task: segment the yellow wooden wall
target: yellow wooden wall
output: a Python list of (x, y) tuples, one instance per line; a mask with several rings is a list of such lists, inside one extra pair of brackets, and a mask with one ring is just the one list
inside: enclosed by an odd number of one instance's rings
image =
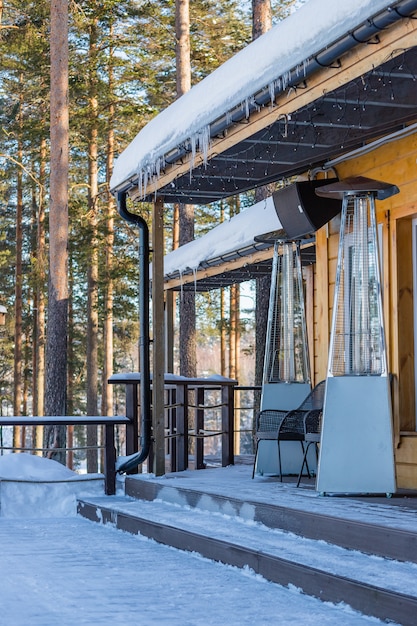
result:
[[(385, 325), (388, 352), (389, 370), (392, 375), (393, 405), (397, 483), (400, 488), (417, 488), (417, 435), (415, 431), (414, 382), (414, 350), (411, 239), (411, 219), (417, 216), (417, 133), (379, 147), (365, 155), (343, 162), (336, 168), (339, 179), (360, 175), (395, 184), (399, 187), (400, 193), (386, 200), (376, 202), (378, 224), (382, 224), (383, 246), (383, 289)], [(313, 313), (310, 319), (314, 329), (314, 381), (318, 382), (326, 377), (332, 307), (333, 302), (340, 218), (337, 218), (317, 232), (316, 243), (317, 256), (314, 277), (314, 302)]]

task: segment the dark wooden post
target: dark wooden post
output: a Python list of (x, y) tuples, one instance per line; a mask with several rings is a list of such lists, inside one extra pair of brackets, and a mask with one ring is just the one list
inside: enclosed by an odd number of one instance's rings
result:
[(183, 382), (177, 384), (176, 393), (177, 402), (176, 415), (177, 437), (177, 471), (182, 471), (188, 469), (188, 385)]
[[(126, 415), (130, 421), (126, 428), (126, 455), (128, 456), (137, 452), (138, 452), (138, 391), (139, 383), (137, 382), (132, 384), (127, 383), (125, 389)], [(136, 467), (128, 472), (128, 474), (138, 474), (138, 468)]]
[(105, 430), (105, 461), (104, 459), (105, 467), (105, 495), (115, 495), (116, 491), (116, 471), (115, 467), (116, 461), (116, 455), (114, 435), (115, 424), (106, 424), (104, 428)]
[(164, 247), (163, 214), (164, 205), (162, 198), (156, 198), (153, 206), (152, 219), (152, 247), (153, 251), (152, 268), (152, 308), (153, 330), (153, 343), (152, 360), (153, 366), (152, 399), (153, 446), (154, 450), (153, 464), (153, 471), (157, 477), (165, 473), (165, 439), (164, 427), (165, 423), (164, 408), (165, 339), (164, 316), (164, 284), (163, 255)]
[[(195, 411), (195, 434), (198, 435), (200, 431), (204, 430), (204, 408), (199, 407), (204, 407), (205, 397), (205, 391), (204, 387), (197, 387), (195, 391), (195, 397), (197, 409)], [(204, 439), (197, 436), (195, 440), (195, 469), (205, 469), (204, 458)]]
[(170, 430), (169, 434), (171, 435), (170, 444), (170, 449), (171, 471), (176, 471), (177, 465), (177, 417), (176, 419), (177, 411), (176, 405), (177, 401), (177, 388), (172, 388), (169, 393), (170, 401), (169, 401), (172, 407), (169, 411), (170, 417)]
[(222, 465), (223, 467), (234, 464), (234, 385), (230, 384), (222, 385), (221, 393), (222, 399)]

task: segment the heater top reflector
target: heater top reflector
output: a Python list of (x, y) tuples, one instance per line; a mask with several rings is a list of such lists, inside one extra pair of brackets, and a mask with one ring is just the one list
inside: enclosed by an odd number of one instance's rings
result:
[(395, 185), (361, 176), (356, 177), (351, 177), (331, 184), (316, 188), (315, 192), (319, 196), (325, 198), (335, 198), (342, 199), (346, 195), (361, 195), (365, 194), (374, 196), (377, 200), (382, 200), (399, 193), (399, 188)]

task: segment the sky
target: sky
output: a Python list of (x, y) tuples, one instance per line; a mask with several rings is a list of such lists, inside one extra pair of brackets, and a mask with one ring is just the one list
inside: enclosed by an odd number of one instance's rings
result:
[[(303, 624), (348, 626), (383, 623), (377, 619), (362, 615), (345, 605), (332, 605), (304, 595), (294, 587), (285, 588), (270, 582), (248, 569), (238, 569), (162, 545), (141, 536), (133, 536), (108, 526), (102, 526), (76, 516), (76, 496), (103, 498), (103, 483), (101, 475), (78, 475), (54, 461), (25, 454), (9, 454), (0, 457), (0, 623), (9, 626), (95, 625), (176, 626), (236, 626)], [(201, 511), (196, 522), (210, 534), (226, 527), (231, 536), (246, 535), (249, 541), (258, 541), (261, 535), (283, 553), (288, 550), (306, 550), (293, 535), (270, 529), (252, 521), (232, 518), (228, 515)], [(179, 515), (179, 503), (156, 503), (154, 508), (161, 519)], [(119, 506), (147, 508), (150, 516), (152, 504), (126, 501), (121, 480), (115, 501)], [(396, 564), (394, 578), (408, 575), (416, 580), (417, 566), (413, 564)], [(223, 473), (238, 485), (249, 478), (239, 473), (252, 469), (248, 467)], [(350, 551), (351, 567), (363, 569), (363, 555)], [(192, 525), (193, 512), (181, 506), (182, 523)], [(211, 482), (217, 471), (206, 470), (200, 474)], [(324, 544), (324, 556), (330, 559), (331, 549)], [(385, 559), (376, 559), (375, 566), (381, 573), (381, 562)], [(207, 482), (207, 489), (214, 489), (214, 483)], [(186, 480), (189, 474), (176, 478)]]

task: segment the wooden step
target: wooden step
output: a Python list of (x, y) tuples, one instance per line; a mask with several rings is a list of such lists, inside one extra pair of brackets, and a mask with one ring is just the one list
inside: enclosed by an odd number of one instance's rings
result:
[(196, 552), (207, 558), (238, 567), (248, 567), (268, 580), (283, 585), (295, 585), (309, 595), (334, 603), (345, 602), (355, 609), (365, 614), (407, 625), (414, 625), (417, 612), (417, 596), (403, 594), (403, 589), (415, 589), (415, 565), (362, 554), (313, 540), (307, 539), (240, 518), (231, 521), (229, 516), (201, 509), (160, 501), (142, 501), (127, 497), (101, 497), (84, 499), (78, 501), (78, 511), (80, 515), (95, 522), (112, 525), (118, 529), (152, 538), (160, 543), (191, 552)]
[[(342, 547), (397, 560), (417, 563), (417, 513), (413, 510), (395, 507), (389, 504), (382, 505), (345, 498), (335, 498), (329, 505), (329, 498), (324, 498), (323, 507), (319, 507), (321, 498), (316, 498), (315, 506), (316, 510), (312, 510), (311, 492), (304, 500), (301, 490), (294, 490), (295, 505), (279, 504), (280, 493), (272, 504), (251, 497), (239, 498), (223, 493), (207, 493), (199, 484), (194, 488), (180, 486), (181, 480), (152, 479), (137, 477), (126, 477), (125, 488), (126, 495), (138, 499), (151, 501), (159, 499), (192, 507), (234, 515), (261, 523), (268, 527), (281, 529), (308, 538), (325, 541)], [(319, 512), (321, 508), (332, 510), (332, 514)]]

